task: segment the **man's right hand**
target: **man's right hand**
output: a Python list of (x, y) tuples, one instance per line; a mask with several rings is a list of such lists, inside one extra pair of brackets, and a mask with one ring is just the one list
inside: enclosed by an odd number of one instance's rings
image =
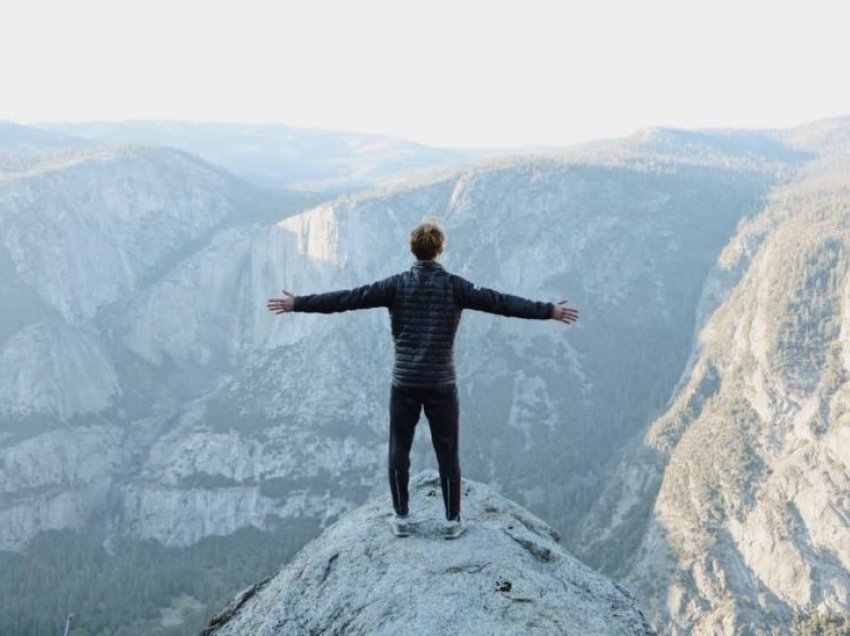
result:
[(551, 318), (565, 323), (570, 324), (578, 320), (578, 310), (567, 305), (567, 300), (565, 299), (556, 303), (553, 309)]
[(267, 304), (267, 308), (271, 311), (277, 314), (287, 313), (293, 311), (294, 303), (294, 295), (285, 289), (281, 291), (286, 295), (282, 298), (273, 298), (268, 300)]

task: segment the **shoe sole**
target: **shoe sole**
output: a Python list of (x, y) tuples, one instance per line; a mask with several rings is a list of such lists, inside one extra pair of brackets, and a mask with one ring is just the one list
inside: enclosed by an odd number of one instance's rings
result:
[(444, 534), (444, 539), (449, 540), (455, 539), (459, 537), (465, 533), (466, 529), (467, 528), (463, 527), (457, 532), (456, 532)]
[(403, 530), (397, 527), (390, 523), (391, 530), (396, 537), (406, 537), (410, 534), (408, 530)]

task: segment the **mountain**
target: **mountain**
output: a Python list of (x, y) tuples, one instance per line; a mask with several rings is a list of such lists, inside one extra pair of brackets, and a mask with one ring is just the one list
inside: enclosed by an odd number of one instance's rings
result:
[(246, 179), (267, 187), (314, 190), (349, 190), (377, 184), (388, 179), (405, 176), (412, 172), (451, 167), (509, 153), (529, 152), (535, 148), (495, 149), (441, 149), (381, 135), (294, 127), (278, 124), (198, 123), (175, 121), (121, 121), (116, 122), (60, 123), (40, 124), (48, 130), (65, 132), (81, 138), (121, 143), (148, 144), (174, 147), (197, 155)]
[[(511, 157), (403, 180), (302, 207), (304, 198), (259, 187), (180, 150), (99, 143), (33, 155), (29, 164), (0, 173), (0, 290), (6, 310), (0, 325), (0, 571), (22, 574), (0, 577), (0, 633), (24, 624), (26, 634), (54, 633), (71, 597), (91, 628), (160, 635), (201, 625), (204, 612), (278, 565), (263, 554), (284, 559), (343, 514), (386, 491), (386, 433), (392, 348), (386, 309), (335, 315), (271, 315), (264, 304), (284, 288), (302, 294), (365, 284), (410, 266), (409, 231), (427, 214), (441, 217), (449, 235), (443, 265), (481, 285), (541, 300), (569, 299), (583, 317), (574, 326), (464, 312), (456, 347), (461, 407), (461, 454), (464, 476), (486, 483), (553, 525), (573, 554), (634, 588), (658, 630), (778, 631), (798, 614), (840, 613), (846, 566), (840, 529), (827, 541), (811, 529), (792, 545), (810, 574), (773, 583), (744, 547), (743, 527), (777, 546), (781, 524), (747, 517), (752, 502), (778, 495), (762, 467), (778, 471), (785, 455), (760, 454), (799, 398), (797, 383), (816, 382), (841, 338), (809, 315), (831, 316), (842, 300), (831, 291), (809, 297), (798, 290), (824, 284), (819, 275), (801, 277), (784, 259), (792, 255), (802, 272), (818, 263), (842, 263), (843, 237), (820, 245), (814, 233), (840, 237), (845, 201), (844, 119), (791, 131), (683, 131), (659, 129), (545, 156)], [(764, 354), (763, 373), (802, 369), (791, 381), (778, 380), (748, 428), (731, 423), (748, 395), (731, 390), (742, 375), (734, 351), (776, 332), (788, 352)], [(842, 456), (833, 451), (845, 429), (820, 405), (817, 415), (841, 434), (812, 446), (811, 463), (787, 475), (788, 492), (809, 492), (810, 472), (826, 471), (816, 496), (824, 519), (844, 514)], [(422, 426), (411, 456), (415, 469), (434, 464), (427, 426)], [(754, 305), (775, 324), (740, 333)], [(781, 233), (766, 270), (751, 270), (761, 249)], [(107, 575), (93, 596), (85, 563), (96, 561)], [(828, 286), (841, 286), (842, 268), (825, 264)], [(136, 571), (143, 600), (121, 586)], [(772, 285), (740, 287), (776, 268)], [(183, 623), (160, 622), (184, 609), (192, 615)], [(106, 602), (115, 615), (96, 612)]]
[(850, 579), (850, 453), (850, 428), (846, 411), (848, 361), (847, 348), (848, 223), (850, 216), (850, 163), (845, 156), (811, 164), (796, 181), (774, 191), (764, 211), (742, 227), (720, 256), (715, 276), (735, 279), (701, 330), (693, 360), (667, 411), (652, 424), (641, 443), (624, 454), (618, 471), (586, 524), (583, 557), (622, 578), (643, 598), (656, 624), (667, 626), (668, 633), (772, 633), (782, 626), (789, 629), (797, 612), (846, 613)]
[[(297, 205), (283, 194), (259, 190), (190, 155), (175, 150), (131, 147), (97, 147), (72, 150), (58, 158), (53, 152), (40, 156), (25, 172), (6, 172), (0, 179), (0, 272), (0, 296), (6, 310), (0, 318), (0, 441), (3, 445), (0, 479), (3, 498), (0, 546), (14, 549), (45, 528), (77, 526), (102, 509), (104, 494), (138, 448), (131, 438), (157, 434), (151, 420), (134, 419), (136, 400), (142, 399), (145, 416), (169, 408), (166, 393), (159, 405), (147, 401), (154, 396), (135, 384), (146, 378), (121, 366), (134, 363), (110, 345), (109, 334), (100, 329), (100, 319), (116, 303), (130, 301), (214, 235), (233, 226), (264, 222), (271, 210), (276, 219)], [(126, 423), (147, 422), (134, 428)]]
[[(536, 298), (555, 300), (566, 295), (588, 319), (571, 330), (552, 322), (526, 322), (473, 313), (464, 316), (456, 345), (463, 420), (462, 451), (466, 473), (500, 486), (568, 534), (605, 484), (603, 466), (617, 448), (631, 437), (662, 407), (689, 354), (699, 288), (692, 280), (704, 278), (741, 217), (756, 211), (769, 176), (670, 163), (660, 170), (539, 159), (532, 162), (480, 167), (451, 176), (345, 197), (267, 227), (229, 228), (170, 271), (168, 277), (104, 313), (102, 329), (113, 336), (112, 344), (168, 391), (168, 402), (182, 405), (164, 434), (152, 442), (138, 480), (127, 486), (122, 517), (139, 533), (174, 545), (188, 544), (210, 533), (229, 533), (250, 519), (287, 519), (310, 511), (328, 519), (384, 487), (386, 410), (392, 351), (386, 310), (334, 316), (269, 315), (264, 301), (282, 287), (302, 293), (359, 285), (410, 266), (406, 235), (423, 215), (437, 212), (450, 234), (444, 266), (482, 284)], [(413, 449), (418, 466), (433, 461), (426, 430)], [(182, 502), (180, 514), (168, 501)]]
[(38, 170), (39, 164), (60, 164), (81, 151), (89, 149), (97, 144), (62, 132), (42, 129), (30, 126), (24, 126), (0, 120), (0, 179), (6, 180), (12, 175), (20, 175), (32, 170)]
[(276, 635), (316, 633), (333, 634), (463, 633), (472, 635), (545, 633), (610, 634), (653, 634), (628, 590), (592, 571), (571, 556), (559, 543), (558, 533), (531, 513), (478, 482), (463, 480), (463, 507), (469, 529), (459, 539), (447, 543), (439, 534), (439, 520), (443, 515), (437, 471), (425, 471), (411, 478), (411, 507), (418, 520), (411, 536), (402, 540), (392, 535), (387, 525), (391, 503), (388, 495), (374, 499), (346, 514), (305, 547), (275, 576), (247, 588), (202, 631), (205, 635), (254, 634)]
[(11, 151), (24, 152), (42, 152), (47, 149), (74, 147), (84, 147), (89, 144), (83, 139), (57, 131), (48, 130), (30, 126), (25, 126), (6, 121), (0, 120), (0, 153), (5, 154)]

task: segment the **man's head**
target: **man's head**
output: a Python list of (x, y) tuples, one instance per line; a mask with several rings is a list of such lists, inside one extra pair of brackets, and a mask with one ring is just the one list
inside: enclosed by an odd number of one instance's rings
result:
[(429, 218), (424, 221), (411, 232), (410, 241), (410, 248), (412, 253), (420, 260), (433, 260), (443, 251), (443, 247), (445, 240), (445, 233), (439, 226), (437, 220), (433, 218)]

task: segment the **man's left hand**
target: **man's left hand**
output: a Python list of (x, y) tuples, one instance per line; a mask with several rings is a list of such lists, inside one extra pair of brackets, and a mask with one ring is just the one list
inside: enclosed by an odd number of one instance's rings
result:
[(554, 306), (551, 317), (552, 319), (560, 321), (566, 324), (570, 324), (578, 320), (579, 316), (578, 310), (567, 305), (567, 300), (565, 299), (557, 302)]

